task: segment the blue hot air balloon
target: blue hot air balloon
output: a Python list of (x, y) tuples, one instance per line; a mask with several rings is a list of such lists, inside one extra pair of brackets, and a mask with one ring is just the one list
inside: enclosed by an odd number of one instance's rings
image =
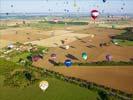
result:
[(72, 66), (72, 61), (68, 59), (66, 60), (65, 60), (64, 64), (66, 64), (64, 65), (68, 67)]

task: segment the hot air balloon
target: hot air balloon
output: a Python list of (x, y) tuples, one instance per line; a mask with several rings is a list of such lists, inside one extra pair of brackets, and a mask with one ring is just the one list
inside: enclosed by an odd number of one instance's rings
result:
[(85, 60), (87, 60), (88, 57), (86, 52), (83, 52), (82, 54), (82, 58)]
[(56, 59), (57, 55), (54, 53), (52, 53), (51, 56), (52, 59)]
[(65, 12), (68, 10), (64, 9)]
[(103, 0), (104, 4), (106, 1), (107, 0)]
[(68, 1), (65, 3), (68, 4)]
[(122, 10), (125, 8), (121, 7), (121, 11)]
[(66, 64), (64, 65), (68, 67), (72, 66), (72, 61), (68, 59), (66, 60), (65, 60), (64, 64)]
[(9, 15), (9, 13), (6, 13), (6, 15)]
[(58, 23), (60, 21), (58, 19), (54, 19), (53, 22)]
[(106, 56), (106, 60), (108, 61), (112, 61), (112, 56), (108, 54)]
[(67, 50), (71, 47), (68, 45), (66, 45), (65, 48)]
[(13, 5), (10, 6), (13, 7)]
[(41, 89), (41, 90), (45, 91), (48, 87), (49, 85), (47, 81), (41, 81), (39, 85), (39, 86)]
[(91, 16), (94, 20), (98, 17), (99, 13), (98, 10), (92, 10), (91, 12)]

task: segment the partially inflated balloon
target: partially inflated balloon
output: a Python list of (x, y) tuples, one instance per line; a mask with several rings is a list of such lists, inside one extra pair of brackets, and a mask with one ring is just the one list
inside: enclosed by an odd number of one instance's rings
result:
[(82, 58), (85, 60), (87, 60), (88, 56), (87, 57), (87, 53), (83, 52), (82, 54)]
[(99, 15), (99, 14), (98, 10), (92, 10), (91, 13), (91, 17), (95, 20)]

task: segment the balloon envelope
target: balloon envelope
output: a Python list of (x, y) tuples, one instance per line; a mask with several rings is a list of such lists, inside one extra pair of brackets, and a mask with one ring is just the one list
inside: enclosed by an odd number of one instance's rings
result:
[(94, 20), (98, 17), (99, 13), (98, 10), (92, 10), (91, 12), (91, 16)]
[(87, 57), (87, 53), (83, 52), (82, 54), (82, 58), (85, 60), (87, 60), (88, 56)]
[(70, 60), (65, 60), (64, 64), (66, 64), (64, 65), (68, 67), (72, 66), (72, 61)]
[(57, 56), (54, 52), (52, 55), (51, 53), (51, 58), (54, 59), (56, 59), (56, 55)]
[(103, 0), (104, 4), (107, 0)]
[(10, 6), (13, 7), (13, 5)]
[(57, 23), (59, 20), (58, 19), (54, 19), (53, 22)]
[(106, 59), (107, 61), (111, 61), (112, 60), (112, 56), (108, 54), (107, 56), (106, 54)]
[(71, 46), (67, 45), (66, 44), (65, 49), (69, 49), (69, 47)]
[(41, 90), (45, 91), (48, 87), (49, 85), (47, 81), (41, 81), (39, 85), (39, 86), (41, 89)]

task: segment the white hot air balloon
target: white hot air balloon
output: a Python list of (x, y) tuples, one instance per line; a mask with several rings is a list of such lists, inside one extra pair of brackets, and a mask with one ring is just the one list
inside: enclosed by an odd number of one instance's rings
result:
[(69, 49), (69, 47), (71, 46), (67, 45), (66, 44), (65, 49)]
[(41, 81), (39, 85), (39, 87), (40, 87), (42, 91), (44, 91), (48, 88), (49, 84), (47, 81)]
[(91, 38), (94, 38), (95, 35), (93, 34), (92, 33)]

